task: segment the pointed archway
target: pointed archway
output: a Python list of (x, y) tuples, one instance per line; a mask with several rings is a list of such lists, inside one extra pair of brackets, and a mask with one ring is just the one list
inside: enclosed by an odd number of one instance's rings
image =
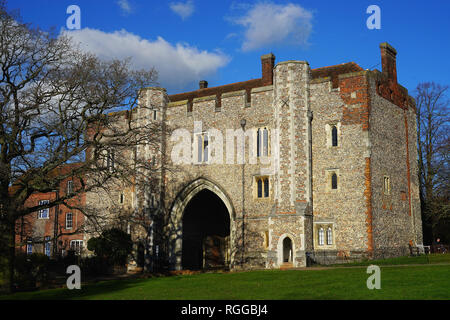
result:
[(214, 193), (207, 189), (203, 189), (192, 198), (187, 205), (183, 213), (182, 224), (182, 269), (196, 270), (204, 269), (227, 268), (229, 261), (229, 255), (230, 217), (226, 207), (222, 200)]
[(172, 269), (179, 270), (184, 269), (201, 269), (205, 267), (217, 265), (223, 260), (228, 268), (234, 258), (230, 249), (233, 242), (234, 234), (233, 228), (234, 224), (235, 211), (229, 198), (222, 188), (215, 183), (205, 178), (199, 178), (188, 185), (178, 194), (171, 209), (169, 230), (169, 261)]

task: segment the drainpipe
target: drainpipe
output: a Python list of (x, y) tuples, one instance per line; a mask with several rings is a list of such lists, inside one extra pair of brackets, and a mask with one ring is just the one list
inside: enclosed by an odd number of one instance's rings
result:
[(243, 145), (242, 150), (243, 154), (242, 175), (242, 254), (241, 267), (243, 268), (244, 263), (245, 247), (245, 129), (246, 121), (245, 119), (241, 119), (240, 124), (242, 128), (243, 132)]
[[(58, 229), (59, 211), (59, 205), (58, 203), (55, 207), (54, 229), (53, 242), (53, 248), (52, 253), (53, 257), (56, 257), (57, 253), (57, 243)], [(58, 190), (54, 190), (56, 197), (56, 201), (60, 200), (59, 199), (59, 190), (57, 189)], [(44, 245), (45, 247), (45, 242)]]

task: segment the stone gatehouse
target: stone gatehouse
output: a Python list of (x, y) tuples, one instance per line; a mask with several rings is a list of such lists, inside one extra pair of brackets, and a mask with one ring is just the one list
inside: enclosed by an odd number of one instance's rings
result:
[[(160, 151), (154, 152), (149, 148), (141, 148), (135, 151), (149, 160), (162, 165), (159, 187), (150, 193), (130, 187), (125, 195), (132, 206), (143, 210), (151, 206), (160, 208), (145, 248), (147, 262), (163, 261), (172, 269), (199, 269), (213, 267), (248, 268), (304, 267), (308, 261), (331, 262), (355, 258), (407, 254), (409, 245), (422, 244), (422, 231), (417, 169), (416, 124), (415, 102), (406, 89), (397, 83), (396, 64), (396, 50), (387, 43), (381, 43), (382, 70), (364, 70), (354, 62), (314, 69), (306, 61), (292, 60), (275, 63), (275, 55), (268, 54), (261, 57), (262, 78), (208, 88), (207, 81), (200, 81), (200, 89), (169, 96), (163, 88), (149, 87), (142, 90), (140, 105), (151, 107), (134, 112), (143, 121), (155, 121), (170, 129), (171, 134), (162, 137)], [(87, 195), (86, 201), (100, 203), (97, 198)], [(139, 201), (138, 193), (145, 193), (145, 201)], [(133, 235), (138, 241), (141, 233)]]

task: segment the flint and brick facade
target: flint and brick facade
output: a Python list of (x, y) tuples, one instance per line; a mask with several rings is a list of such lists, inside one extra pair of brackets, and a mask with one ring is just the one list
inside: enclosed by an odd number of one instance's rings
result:
[[(148, 251), (164, 256), (171, 269), (182, 269), (183, 235), (183, 213), (190, 200), (203, 189), (213, 192), (226, 206), (230, 219), (229, 251), (231, 268), (276, 268), (288, 265), (296, 267), (305, 266), (310, 259), (320, 262), (331, 262), (354, 258), (403, 255), (408, 253), (408, 246), (422, 244), (422, 229), (418, 189), (415, 102), (397, 81), (396, 64), (396, 50), (386, 43), (381, 44), (382, 71), (364, 70), (354, 62), (311, 70), (308, 62), (294, 60), (275, 63), (275, 56), (271, 54), (261, 56), (262, 78), (209, 88), (206, 81), (201, 81), (199, 90), (169, 96), (164, 88), (143, 88), (140, 104), (157, 111), (157, 118), (146, 110), (137, 108), (132, 115), (143, 121), (158, 121), (172, 132), (183, 129), (190, 148), (186, 159), (196, 159), (198, 154), (196, 147), (198, 134), (209, 133), (209, 146), (211, 153), (217, 136), (212, 129), (221, 131), (224, 146), (209, 155), (209, 162), (175, 162), (182, 138), (171, 135), (163, 137), (161, 144), (162, 153), (154, 153), (150, 150), (138, 149), (137, 153), (151, 160), (153, 156), (167, 168), (160, 173), (159, 203), (165, 223), (159, 228), (168, 236), (160, 239), (154, 238)], [(270, 163), (263, 163), (259, 157), (251, 161), (248, 149), (256, 151), (257, 128), (268, 131)], [(237, 134), (243, 127), (246, 135), (244, 163), (240, 163), (237, 155), (242, 147), (234, 137), (231, 142), (227, 130)], [(141, 190), (129, 189), (134, 206), (145, 206), (145, 201), (138, 201)], [(268, 190), (265, 196), (258, 197), (258, 188), (266, 178), (268, 182)], [(222, 154), (222, 161), (211, 161), (213, 157)], [(235, 155), (230, 159), (230, 150)]]

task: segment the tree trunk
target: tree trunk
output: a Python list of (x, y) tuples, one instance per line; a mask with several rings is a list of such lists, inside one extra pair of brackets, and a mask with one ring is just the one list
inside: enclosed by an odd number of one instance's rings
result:
[(4, 220), (2, 221), (1, 230), (2, 234), (1, 241), (2, 250), (1, 265), (3, 288), (7, 293), (12, 293), (14, 290), (14, 276), (15, 254), (15, 227), (13, 223), (9, 223)]

